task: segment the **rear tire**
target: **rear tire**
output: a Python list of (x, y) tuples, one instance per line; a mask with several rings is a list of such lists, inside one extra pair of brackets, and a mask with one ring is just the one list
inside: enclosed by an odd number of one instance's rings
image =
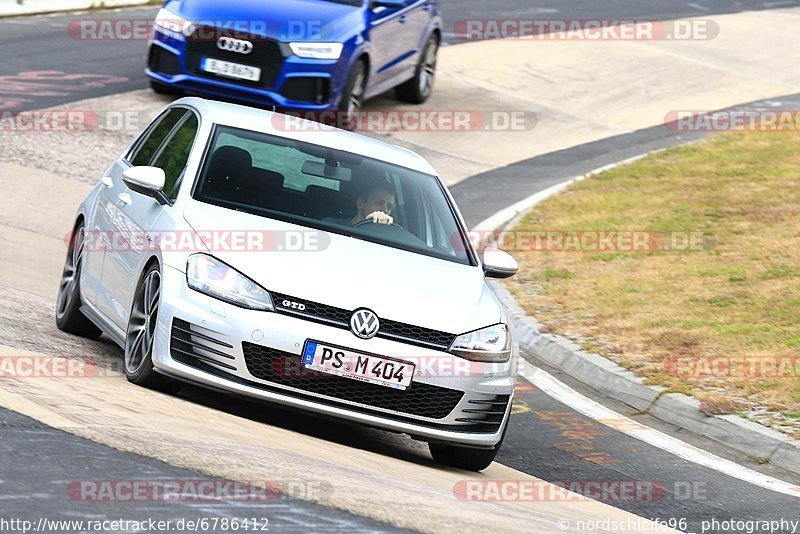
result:
[(158, 264), (153, 263), (145, 271), (137, 287), (126, 332), (124, 365), (126, 378), (133, 384), (167, 393), (175, 393), (180, 389), (181, 383), (159, 374), (155, 371), (152, 361), (161, 292), (161, 276)]
[(86, 317), (80, 310), (82, 302), (80, 291), (80, 277), (84, 254), (85, 244), (85, 229), (82, 221), (75, 228), (71, 237), (58, 294), (56, 305), (56, 324), (59, 329), (68, 333), (92, 339), (98, 338), (102, 334), (101, 330)]
[(396, 97), (402, 101), (414, 104), (421, 104), (427, 101), (432, 94), (435, 82), (437, 62), (439, 43), (436, 35), (431, 35), (421, 55), (419, 64), (417, 66), (414, 77), (397, 87), (395, 91)]
[(184, 92), (181, 90), (162, 83), (151, 80), (149, 83), (152, 90), (156, 93), (161, 95), (176, 96), (183, 96)]

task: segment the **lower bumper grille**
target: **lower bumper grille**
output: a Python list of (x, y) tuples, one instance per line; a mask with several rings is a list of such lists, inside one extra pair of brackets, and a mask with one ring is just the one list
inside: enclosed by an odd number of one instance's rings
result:
[(330, 99), (330, 82), (327, 78), (311, 77), (298, 77), (287, 80), (283, 85), (281, 89), (281, 93), (290, 100), (304, 102), (319, 104), (326, 102)]
[(235, 357), (232, 353), (233, 346), (220, 340), (216, 339), (214, 332), (191, 324), (178, 318), (174, 318), (171, 332), (170, 353), (173, 359), (186, 364), (196, 366), (197, 363), (203, 363), (212, 364), (224, 369), (236, 371), (238, 367), (234, 366)]
[(501, 426), (507, 410), (510, 399), (510, 395), (496, 395), (490, 398), (469, 400), (467, 406), (461, 410), (462, 416), (455, 420), (464, 423), (471, 423), (475, 425), (477, 431), (485, 431), (483, 432), (497, 431)]
[(306, 369), (301, 363), (301, 356), (284, 352), (260, 345), (244, 342), (242, 346), (246, 364), (250, 374), (258, 379), (339, 400), (431, 419), (441, 419), (448, 416), (456, 407), (465, 394), (460, 391), (418, 382), (413, 382), (405, 391), (321, 373)]
[(181, 73), (181, 67), (179, 59), (177, 56), (157, 45), (151, 46), (148, 61), (148, 66), (152, 71), (172, 76)]

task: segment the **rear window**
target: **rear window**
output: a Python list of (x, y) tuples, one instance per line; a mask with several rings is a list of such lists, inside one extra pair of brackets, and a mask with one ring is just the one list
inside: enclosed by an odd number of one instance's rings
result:
[(338, 191), (341, 182), (330, 179), (306, 175), (301, 172), (302, 165), (307, 160), (311, 160), (324, 163), (323, 159), (309, 155), (290, 147), (269, 144), (239, 136), (229, 132), (224, 132), (219, 135), (217, 146), (230, 146), (242, 148), (251, 154), (253, 167), (257, 169), (274, 171), (284, 175), (283, 187), (290, 190), (305, 193), (310, 185), (318, 186)]

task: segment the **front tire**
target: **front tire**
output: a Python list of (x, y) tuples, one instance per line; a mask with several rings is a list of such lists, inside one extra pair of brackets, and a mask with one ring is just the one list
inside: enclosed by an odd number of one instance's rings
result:
[(184, 92), (181, 90), (162, 83), (151, 80), (149, 83), (152, 90), (156, 93), (161, 95), (176, 96), (183, 96)]
[(155, 372), (152, 360), (161, 294), (161, 276), (158, 264), (152, 264), (145, 272), (137, 287), (126, 332), (124, 364), (126, 377), (130, 382), (140, 386), (168, 393), (176, 392), (181, 388), (179, 383)]
[(346, 87), (341, 97), (339, 104), (339, 112), (345, 114), (344, 120), (338, 121), (344, 129), (350, 130), (354, 130), (357, 123), (357, 119), (356, 115), (360, 112), (364, 103), (364, 96), (366, 88), (367, 74), (366, 64), (363, 60), (359, 60), (354, 67), (352, 71)]
[(474, 449), (452, 445), (429, 443), (429, 449), (432, 456), (436, 462), (445, 466), (477, 472), (485, 469), (491, 465), (500, 449), (500, 443), (493, 449)]
[(420, 61), (416, 69), (414, 77), (397, 87), (395, 91), (396, 97), (402, 101), (414, 104), (421, 104), (427, 101), (432, 94), (435, 81), (438, 56), (439, 43), (436, 35), (431, 35), (421, 55)]
[(71, 237), (60, 285), (56, 305), (56, 324), (59, 329), (68, 333), (92, 339), (98, 338), (102, 334), (101, 330), (86, 317), (80, 310), (82, 301), (80, 291), (80, 278), (85, 248), (85, 238), (86, 234), (84, 225), (81, 221), (75, 228)]
[(478, 472), (483, 470), (490, 466), (496, 457), (502, 446), (506, 434), (508, 430), (508, 423), (507, 423), (500, 440), (492, 449), (476, 449), (447, 444), (433, 443), (429, 443), (429, 449), (432, 456), (437, 463), (450, 467)]

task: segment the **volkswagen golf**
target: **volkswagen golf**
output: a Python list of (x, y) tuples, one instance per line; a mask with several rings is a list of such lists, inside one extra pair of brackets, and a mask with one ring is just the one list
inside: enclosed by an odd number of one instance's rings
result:
[(486, 280), (514, 276), (518, 266), (510, 255), (492, 248), (478, 255), (454, 201), (430, 164), (409, 150), (310, 121), (293, 121), (289, 130), (278, 113), (191, 97), (170, 104), (112, 163), (77, 211), (57, 300), (56, 323), (64, 331), (93, 338), (105, 334), (124, 349), (124, 372), (131, 383), (172, 393), (189, 383), (400, 433), (427, 442), (433, 458), (442, 464), (481, 471), (493, 461), (507, 428), (518, 362), (518, 350), (508, 317)]
[(190, 93), (246, 103), (307, 112), (357, 111), (365, 100), (393, 89), (399, 99), (412, 103), (424, 103), (432, 93), (442, 29), (438, 0), (283, 0), (270, 2), (261, 0), (167, 0), (157, 15), (149, 48), (147, 74), (155, 91), (165, 93)]

